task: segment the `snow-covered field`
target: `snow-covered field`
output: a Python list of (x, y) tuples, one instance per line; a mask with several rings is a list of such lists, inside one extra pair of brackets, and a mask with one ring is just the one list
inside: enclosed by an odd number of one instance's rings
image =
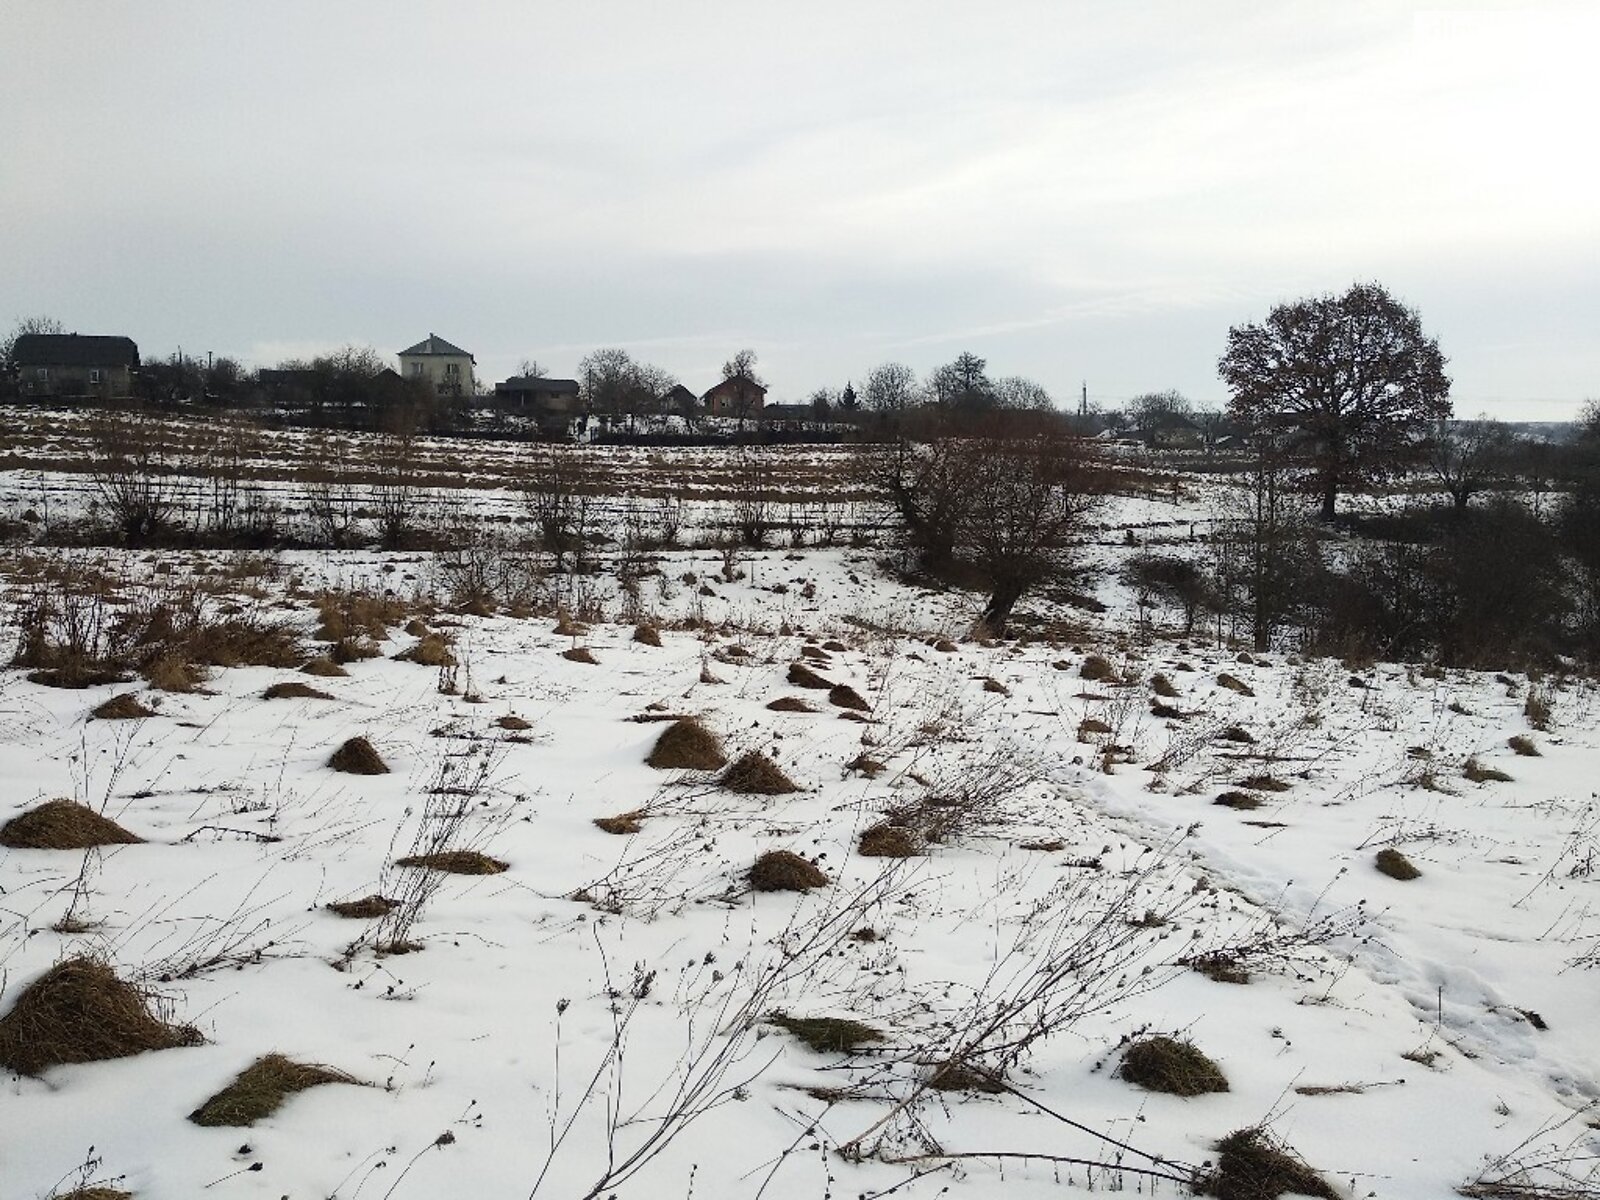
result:
[[(89, 852), (0, 848), (0, 1020), (54, 963), (92, 953), (150, 989), (163, 1016), (196, 1027), (205, 1042), (0, 1081), (0, 1197), (44, 1197), (99, 1180), (141, 1197), (818, 1197), (1053, 1196), (1119, 1189), (1176, 1196), (1232, 1130), (1267, 1125), (1343, 1197), (1432, 1197), (1539, 1160), (1584, 1177), (1598, 1151), (1600, 940), (1600, 713), (1589, 681), (1358, 666), (1134, 634), (1127, 592), (1102, 578), (1103, 614), (1043, 610), (1032, 641), (963, 641), (979, 599), (896, 584), (865, 550), (745, 553), (728, 579), (717, 551), (672, 551), (631, 599), (597, 577), (567, 595), (581, 631), (549, 618), (437, 610), (437, 568), (428, 555), (284, 554), (232, 602), (315, 629), (310, 595), (327, 586), (380, 590), (453, 642), (454, 672), (395, 658), (420, 640), (396, 619), (373, 656), (332, 679), (255, 666), (216, 670), (198, 693), (153, 693), (137, 681), (73, 690), (44, 687), (7, 668), (0, 697), (0, 823), (59, 796), (85, 803), (146, 841)], [(268, 1052), (337, 1068), (357, 1081), (311, 1087), (250, 1128), (201, 1128), (187, 1115)], [(709, 772), (652, 769), (645, 758), (675, 714), (695, 715), (734, 757), (760, 751), (795, 782), (791, 794), (740, 794)], [(1129, 1043), (1156, 1033), (1191, 1042), (1219, 1065), (1229, 1089), (1185, 1098), (1140, 1088), (1118, 1071)], [(1104, 519), (1103, 560), (1122, 526), (1181, 539), (1201, 509), (1138, 500)], [(506, 862), (503, 874), (455, 876), (394, 865), (433, 836)], [(408, 953), (379, 953), (395, 922), (342, 919), (325, 906), (374, 894), (411, 899)], [(774, 848), (809, 859), (829, 882), (806, 892), (752, 889), (750, 865)], [(851, 1017), (878, 1035), (852, 1051), (811, 1049), (772, 1018)], [(228, 555), (128, 555), (151, 581), (225, 578)], [(911, 858), (861, 855), (860, 837), (887, 818), (931, 839)], [(364, 777), (330, 769), (331, 753), (355, 735), (369, 738), (391, 773)], [(866, 701), (860, 712), (789, 680), (799, 661)], [(131, 691), (156, 711), (144, 720), (90, 720), (93, 707)], [(925, 1086), (953, 1058), (989, 1090)], [(1397, 849), (1422, 873), (1404, 882), (1375, 868), (1379, 850)], [(313, 685), (331, 698), (263, 699), (286, 679)], [(1528, 695), (1549, 705), (1547, 729), (1529, 728)], [(611, 834), (593, 822), (627, 814), (638, 832)], [(660, 647), (633, 639), (639, 618), (660, 626)], [(802, 697), (813, 711), (773, 711), (777, 697)]]

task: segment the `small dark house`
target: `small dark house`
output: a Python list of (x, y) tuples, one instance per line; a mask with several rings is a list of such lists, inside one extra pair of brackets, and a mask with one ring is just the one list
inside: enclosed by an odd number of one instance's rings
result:
[(69, 334), (23, 334), (16, 339), (13, 350), (19, 395), (24, 398), (84, 397), (101, 398), (125, 397), (131, 394), (133, 373), (141, 364), (135, 343), (128, 337)]

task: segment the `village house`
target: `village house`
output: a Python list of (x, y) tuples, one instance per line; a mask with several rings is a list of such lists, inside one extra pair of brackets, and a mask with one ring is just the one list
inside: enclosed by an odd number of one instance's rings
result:
[(13, 349), (19, 395), (25, 398), (81, 397), (86, 398), (117, 398), (129, 396), (132, 391), (133, 373), (141, 365), (137, 345), (128, 337), (70, 334), (23, 334), (16, 339)]
[(439, 396), (471, 397), (475, 392), (475, 358), (467, 351), (430, 332), (426, 339), (399, 352), (400, 374), (407, 380), (415, 380), (430, 384)]
[(721, 417), (756, 418), (761, 414), (767, 389), (752, 379), (735, 376), (720, 382), (703, 394), (702, 402), (708, 415)]

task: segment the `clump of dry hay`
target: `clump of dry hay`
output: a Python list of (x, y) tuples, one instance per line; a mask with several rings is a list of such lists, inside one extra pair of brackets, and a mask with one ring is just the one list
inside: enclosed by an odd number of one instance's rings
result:
[(1112, 727), (1105, 721), (1095, 718), (1086, 718), (1079, 722), (1078, 731), (1078, 737), (1080, 741), (1087, 741), (1090, 737), (1098, 735), (1107, 735), (1113, 732)]
[(80, 850), (102, 845), (137, 844), (145, 840), (88, 807), (66, 799), (55, 799), (40, 805), (13, 818), (0, 828), (0, 845), (12, 848)]
[(590, 649), (586, 647), (574, 647), (562, 652), (561, 657), (569, 661), (592, 665), (597, 665), (598, 661)]
[(1511, 782), (1512, 778), (1509, 774), (1501, 770), (1481, 764), (1477, 758), (1473, 756), (1468, 758), (1463, 768), (1463, 776), (1473, 783), (1498, 782)]
[(1216, 805), (1238, 810), (1250, 811), (1260, 808), (1263, 803), (1259, 796), (1244, 791), (1230, 790), (1221, 794), (1212, 802)]
[(582, 636), (588, 632), (588, 626), (580, 622), (574, 620), (564, 606), (559, 606), (557, 612), (557, 622), (553, 630), (556, 635), (566, 637), (575, 637)]
[(1245, 778), (1240, 782), (1240, 786), (1252, 790), (1279, 793), (1289, 791), (1292, 785), (1267, 774), (1255, 774)]
[(1508, 745), (1518, 756), (1535, 757), (1542, 755), (1537, 746), (1531, 738), (1524, 735), (1514, 735), (1508, 739)]
[(790, 665), (787, 675), (788, 682), (796, 686), (813, 690), (831, 690), (834, 684), (803, 663), (795, 662)]
[(976, 1092), (990, 1094), (1002, 1094), (1008, 1090), (1000, 1078), (988, 1070), (959, 1062), (953, 1061), (938, 1065), (927, 1080), (927, 1086), (935, 1090), (949, 1092)]
[(409, 636), (420, 638), (428, 635), (430, 631), (425, 622), (420, 617), (413, 617), (404, 626), (403, 631)]
[(533, 728), (532, 722), (514, 714), (507, 714), (497, 719), (494, 723), (497, 727), (512, 731), (527, 731)]
[(858, 842), (858, 853), (866, 857), (908, 858), (924, 854), (924, 840), (915, 829), (888, 821), (883, 821), (873, 825), (862, 832)]
[(792, 1017), (781, 1012), (768, 1014), (767, 1021), (793, 1035), (814, 1051), (821, 1053), (850, 1053), (863, 1044), (884, 1040), (884, 1035), (872, 1027), (849, 1018), (825, 1017)]
[(1235, 1131), (1216, 1144), (1219, 1155), (1216, 1166), (1200, 1184), (1201, 1193), (1223, 1200), (1273, 1200), (1286, 1194), (1314, 1197), (1320, 1200), (1338, 1200), (1338, 1195), (1319, 1175), (1296, 1154), (1264, 1128), (1252, 1127)]
[(1216, 1063), (1190, 1043), (1163, 1036), (1154, 1036), (1135, 1041), (1127, 1048), (1119, 1070), (1123, 1078), (1148, 1090), (1188, 1097), (1229, 1090), (1228, 1080)]
[(992, 677), (986, 677), (983, 681), (983, 690), (987, 692), (998, 694), (1007, 697), (1011, 695), (1010, 689), (999, 680)]
[(1230, 725), (1218, 735), (1219, 740), (1243, 744), (1254, 744), (1257, 740), (1250, 732), (1239, 725)]
[(615, 816), (595, 818), (593, 823), (604, 832), (615, 835), (629, 835), (641, 832), (642, 822), (646, 814), (643, 810), (632, 810)]
[(1222, 687), (1247, 697), (1255, 697), (1254, 689), (1235, 676), (1226, 672), (1221, 672), (1217, 677), (1217, 684)]
[(154, 710), (146, 705), (132, 692), (119, 694), (105, 701), (92, 710), (91, 714), (96, 720), (123, 720), (148, 718), (154, 715)]
[(443, 634), (429, 631), (412, 646), (394, 656), (397, 661), (404, 661), (435, 668), (457, 666), (457, 660), (451, 649), (449, 639)]
[(50, 1200), (134, 1200), (133, 1194), (119, 1189), (96, 1185), (88, 1185), (65, 1193), (53, 1194)]
[(941, 653), (953, 653), (958, 652), (958, 646), (950, 640), (945, 638), (940, 638), (934, 642), (933, 647), (934, 650)]
[(356, 1079), (343, 1072), (318, 1064), (301, 1064), (275, 1052), (260, 1057), (224, 1088), (211, 1097), (189, 1115), (189, 1120), (198, 1125), (209, 1127), (248, 1127), (277, 1111), (291, 1095), (315, 1086), (331, 1083), (355, 1083)]
[(720, 769), (728, 763), (727, 755), (715, 734), (694, 717), (682, 717), (676, 720), (661, 733), (646, 760), (648, 766), (662, 770), (686, 770), (711, 771)]
[(838, 653), (847, 652), (850, 648), (848, 645), (836, 639), (830, 639), (822, 643), (822, 649), (831, 653)]
[(839, 684), (829, 690), (829, 702), (836, 707), (865, 712), (872, 710), (870, 704), (851, 686), (844, 684)]
[(313, 676), (330, 678), (347, 677), (349, 673), (329, 656), (322, 656), (310, 659), (301, 669), (305, 673)]
[(341, 665), (380, 657), (382, 653), (381, 646), (374, 640), (359, 635), (341, 639), (333, 644), (329, 653), (334, 662)]
[(309, 685), (296, 681), (287, 681), (271, 685), (263, 693), (263, 699), (311, 699), (330, 700), (335, 699), (332, 695)]
[(1099, 682), (1112, 681), (1116, 679), (1117, 674), (1115, 668), (1106, 657), (1096, 654), (1091, 654), (1084, 658), (1080, 668), (1080, 676), (1088, 681)]
[(1151, 677), (1151, 684), (1152, 690), (1156, 695), (1168, 698), (1176, 698), (1181, 694), (1167, 675), (1158, 672)]
[(801, 697), (782, 696), (768, 702), (765, 707), (772, 711), (812, 713), (817, 712), (816, 708)]
[(448, 873), (472, 875), (489, 875), (502, 873), (510, 867), (508, 863), (477, 851), (456, 850), (404, 857), (395, 861), (397, 866), (427, 869)]
[(0, 1064), (23, 1075), (37, 1075), (54, 1065), (103, 1061), (155, 1050), (199, 1044), (204, 1040), (196, 1029), (159, 1020), (150, 1010), (150, 994), (119, 978), (108, 964), (92, 957), (76, 957), (57, 964), (22, 992), (0, 1022)]
[(359, 775), (376, 775), (387, 774), (390, 770), (374, 747), (365, 737), (357, 736), (347, 740), (330, 757), (328, 764), (335, 771)]
[(739, 794), (776, 795), (797, 792), (798, 788), (772, 759), (757, 751), (749, 751), (727, 767), (719, 781), (724, 788)]
[(379, 919), (401, 905), (399, 901), (374, 893), (356, 900), (330, 902), (326, 907), (337, 916), (348, 919)]
[(1400, 881), (1410, 881), (1419, 878), (1423, 873), (1401, 852), (1391, 847), (1382, 850), (1377, 853), (1374, 864), (1381, 873)]
[(659, 630), (653, 625), (642, 623), (635, 627), (632, 640), (636, 643), (659, 648), (663, 644)]
[(190, 662), (180, 655), (162, 652), (144, 663), (140, 669), (140, 674), (151, 687), (161, 691), (184, 694), (194, 692), (208, 677), (205, 669)]
[(759, 856), (748, 871), (748, 880), (754, 890), (763, 892), (780, 891), (804, 891), (829, 885), (830, 879), (819, 867), (797, 854), (784, 850), (771, 850)]
[(320, 595), (316, 602), (319, 614), (317, 636), (327, 641), (335, 642), (351, 636), (364, 635), (380, 639), (386, 636), (390, 627), (404, 619), (408, 606), (397, 598), (362, 592), (328, 593)]

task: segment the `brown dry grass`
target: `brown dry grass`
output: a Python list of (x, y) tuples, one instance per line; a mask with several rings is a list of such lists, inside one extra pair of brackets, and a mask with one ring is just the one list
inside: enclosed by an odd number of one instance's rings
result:
[(759, 856), (748, 872), (748, 880), (754, 890), (763, 892), (780, 891), (804, 891), (829, 885), (830, 879), (822, 870), (798, 854), (783, 850), (771, 850)]
[(44, 803), (13, 818), (0, 828), (0, 845), (12, 848), (78, 850), (104, 845), (143, 843), (143, 839), (89, 808), (68, 799), (56, 799)]
[(308, 699), (331, 700), (335, 698), (330, 694), (298, 681), (284, 681), (270, 686), (263, 692), (263, 698), (268, 700), (281, 699)]
[(1163, 673), (1157, 673), (1151, 677), (1151, 686), (1154, 694), (1167, 698), (1177, 698), (1181, 693), (1171, 681), (1169, 677)]
[(375, 893), (356, 900), (330, 902), (326, 907), (337, 916), (348, 919), (376, 919), (382, 917), (399, 906), (400, 902)]
[(676, 720), (661, 733), (646, 760), (648, 766), (661, 770), (683, 770), (712, 771), (720, 769), (728, 763), (727, 755), (715, 734), (694, 717), (683, 717)]
[(1473, 783), (1499, 782), (1511, 782), (1512, 778), (1509, 774), (1497, 768), (1485, 766), (1475, 756), (1469, 758), (1463, 766), (1463, 776)]
[(514, 714), (507, 714), (497, 719), (493, 724), (499, 728), (514, 731), (527, 731), (533, 728), (533, 723)]
[(1250, 811), (1260, 808), (1263, 803), (1259, 796), (1244, 791), (1230, 790), (1221, 794), (1212, 802), (1216, 805), (1231, 808), (1237, 810)]
[(198, 1125), (209, 1127), (248, 1127), (277, 1111), (291, 1095), (315, 1086), (332, 1083), (356, 1083), (355, 1079), (344, 1072), (318, 1064), (297, 1063), (280, 1054), (270, 1053), (258, 1059), (189, 1115), (189, 1120)]
[(1007, 697), (1011, 695), (1010, 689), (999, 680), (992, 677), (985, 677), (982, 686), (984, 691)]
[(831, 690), (834, 684), (803, 663), (796, 662), (791, 664), (788, 670), (787, 679), (790, 684), (803, 688), (814, 690)]
[(397, 661), (404, 661), (435, 668), (457, 666), (457, 660), (451, 649), (451, 644), (447, 636), (441, 633), (428, 632), (410, 647), (394, 656)]
[(1527, 757), (1536, 757), (1542, 755), (1537, 746), (1531, 738), (1524, 735), (1514, 735), (1508, 739), (1508, 745), (1517, 755)]
[(853, 1052), (860, 1045), (884, 1040), (884, 1035), (876, 1029), (849, 1018), (825, 1017), (792, 1017), (776, 1011), (767, 1017), (768, 1021), (794, 1036), (814, 1051), (821, 1053)]
[(589, 665), (597, 665), (598, 661), (589, 648), (585, 647), (574, 647), (562, 652), (561, 657), (567, 660)]
[(1217, 682), (1219, 686), (1247, 697), (1255, 697), (1254, 689), (1235, 676), (1226, 672), (1221, 672), (1217, 677)]
[(862, 832), (858, 844), (858, 853), (866, 857), (908, 858), (924, 854), (924, 841), (915, 829), (885, 821), (873, 825)]
[(65, 1193), (53, 1194), (50, 1200), (134, 1200), (133, 1194), (119, 1189), (96, 1185), (88, 1185)]
[(1338, 1194), (1296, 1154), (1263, 1128), (1253, 1127), (1235, 1131), (1217, 1143), (1218, 1159), (1215, 1167), (1201, 1183), (1201, 1193), (1223, 1200), (1273, 1200), (1285, 1194), (1313, 1197), (1319, 1200), (1338, 1200)]
[(57, 964), (22, 991), (11, 1008), (0, 1020), (0, 1064), (21, 1074), (37, 1075), (54, 1065), (103, 1061), (155, 1050), (200, 1044), (203, 1040), (197, 1030), (159, 1020), (150, 1010), (150, 995), (132, 983), (120, 979), (107, 963), (84, 955)]
[(608, 817), (595, 818), (593, 823), (604, 832), (615, 835), (631, 835), (641, 831), (643, 820), (647, 814), (642, 810), (634, 810)]
[(871, 712), (871, 705), (852, 687), (845, 684), (839, 684), (829, 690), (829, 702), (837, 707), (864, 712)]
[(797, 792), (798, 788), (772, 759), (757, 751), (749, 751), (727, 767), (720, 779), (721, 786), (738, 794), (775, 795)]
[(91, 715), (97, 720), (124, 720), (148, 718), (154, 715), (154, 710), (145, 705), (135, 694), (130, 692), (117, 695), (108, 699), (93, 709)]
[(1119, 1071), (1123, 1078), (1148, 1090), (1187, 1097), (1229, 1090), (1228, 1080), (1216, 1063), (1190, 1043), (1163, 1036), (1154, 1036), (1135, 1041), (1127, 1048)]
[(1092, 654), (1085, 657), (1080, 668), (1080, 676), (1087, 680), (1097, 682), (1114, 681), (1117, 677), (1116, 669), (1108, 659), (1098, 654)]
[(304, 673), (319, 677), (334, 678), (348, 677), (349, 672), (327, 655), (311, 659), (301, 669)]
[(782, 712), (815, 713), (817, 709), (801, 697), (782, 696), (768, 702), (766, 706), (769, 710)]
[(508, 863), (477, 851), (457, 850), (405, 857), (395, 861), (397, 866), (427, 869), (448, 873), (472, 875), (490, 875), (502, 873), (510, 867)]
[(333, 644), (328, 654), (336, 664), (343, 665), (359, 661), (374, 659), (381, 656), (382, 650), (376, 641), (363, 636), (352, 636), (341, 639)]
[(140, 674), (150, 686), (160, 691), (183, 694), (195, 692), (208, 678), (205, 669), (190, 662), (180, 655), (169, 653), (161, 653), (147, 661), (140, 669)]
[(632, 640), (636, 643), (659, 648), (663, 644), (659, 630), (653, 625), (642, 623), (635, 627)]
[(1375, 858), (1375, 866), (1382, 873), (1397, 880), (1404, 881), (1416, 880), (1422, 873), (1403, 853), (1391, 847), (1379, 851)]
[(358, 736), (347, 740), (333, 753), (327, 765), (338, 772), (367, 776), (387, 774), (390, 770), (377, 751), (365, 737)]
[(390, 627), (406, 619), (408, 606), (397, 599), (364, 592), (328, 592), (319, 596), (316, 602), (319, 614), (318, 638), (334, 642), (359, 635), (381, 640), (387, 636)]

